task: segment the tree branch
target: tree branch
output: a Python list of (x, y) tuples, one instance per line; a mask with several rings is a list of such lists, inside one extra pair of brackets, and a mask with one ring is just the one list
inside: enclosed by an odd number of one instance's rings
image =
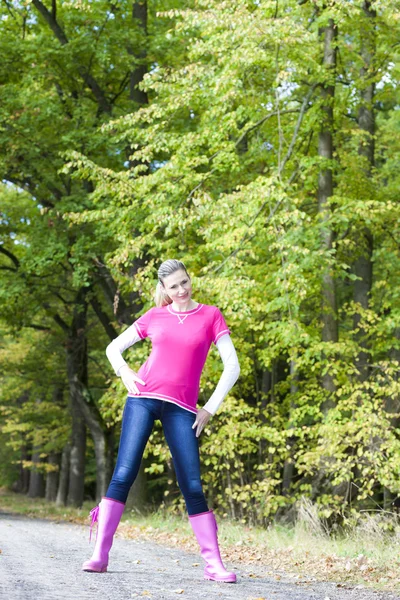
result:
[[(130, 325), (132, 322), (132, 315), (130, 309), (123, 299), (118, 293), (118, 288), (107, 266), (98, 257), (94, 261), (99, 276), (98, 279), (99, 284), (103, 290), (108, 303), (114, 312), (119, 322)], [(119, 301), (116, 303), (116, 298)]]
[(119, 89), (111, 98), (111, 102), (113, 105), (120, 95), (124, 92), (126, 87), (129, 82), (131, 74), (130, 72), (127, 72), (120, 84)]
[(9, 0), (3, 0), (3, 1), (7, 8), (7, 10), (12, 18), (18, 23), (18, 21), (10, 4), (8, 1)]
[(303, 119), (308, 103), (313, 93), (317, 86), (315, 83), (310, 89), (303, 101), (298, 118), (288, 150), (284, 159), (280, 167), (279, 174), (280, 175), (291, 156), (294, 148)]
[(53, 292), (54, 296), (58, 298), (63, 304), (68, 305), (74, 305), (75, 303), (73, 300), (69, 301), (64, 299), (59, 292)]
[[(300, 111), (296, 109), (290, 109), (292, 110), (279, 111), (275, 111), (268, 114), (253, 125), (249, 127), (246, 131), (241, 134), (234, 144), (237, 149), (243, 141), (248, 135), (252, 131), (259, 127), (271, 117), (284, 114), (297, 113)], [(186, 202), (190, 200), (193, 196), (196, 191), (209, 179), (216, 169), (212, 168), (205, 176), (189, 193), (187, 197), (183, 200), (179, 206), (180, 207)], [(220, 153), (220, 149), (209, 158), (209, 163)]]
[(16, 270), (19, 268), (20, 264), (20, 263), (17, 257), (12, 253), (1, 245), (0, 246), (0, 253), (2, 253), (8, 257), (15, 265), (16, 269), (12, 269), (12, 270)]
[(68, 44), (68, 39), (65, 34), (63, 30), (59, 25), (55, 17), (55, 14), (51, 13), (43, 3), (39, 0), (32, 0), (32, 3), (48, 24), (54, 34), (62, 45)]
[(34, 330), (45, 331), (51, 331), (51, 328), (46, 326), (42, 326), (34, 324), (29, 324), (31, 325), (26, 325), (26, 327), (36, 329)]
[[(112, 107), (108, 101), (103, 91), (97, 81), (88, 71), (86, 67), (82, 66), (78, 66), (78, 72), (88, 86), (92, 91), (95, 97), (101, 111), (107, 113), (111, 113)], [(69, 41), (64, 31), (58, 23), (55, 17), (40, 0), (32, 0), (32, 3), (48, 24), (56, 37), (62, 45), (67, 45)]]
[[(241, 143), (247, 136), (250, 132), (259, 127), (265, 122), (272, 117), (278, 115), (278, 111), (274, 111), (274, 112), (268, 114), (261, 119), (253, 125), (248, 128), (237, 140), (235, 143), (235, 146), (238, 147)], [(296, 113), (300, 112), (296, 109), (291, 110), (279, 111), (279, 115), (292, 113)]]
[(95, 55), (98, 43), (103, 32), (109, 20), (112, 13), (111, 11), (107, 11), (105, 20), (104, 22), (99, 29), (93, 47), (92, 53), (89, 60), (88, 69), (87, 67), (88, 73), (90, 73), (92, 65)]
[(110, 339), (111, 340), (115, 339), (118, 335), (117, 331), (115, 329), (110, 321), (109, 317), (103, 310), (100, 303), (94, 295), (91, 301), (91, 305), (98, 318), (107, 334)]
[[(88, 354), (88, 360), (93, 362), (96, 365), (98, 369), (107, 380), (109, 378), (109, 374), (106, 372), (104, 370), (102, 366), (92, 355)], [(106, 390), (109, 388), (107, 387), (103, 388), (101, 388)]]
[[(58, 313), (54, 313), (56, 314), (51, 314), (51, 316), (56, 323), (60, 326), (63, 331), (69, 334), (70, 332), (70, 328), (66, 322), (60, 317)], [(41, 304), (46, 311), (46, 312), (50, 312), (51, 308), (49, 304), (45, 303)]]
[[(285, 166), (292, 154), (300, 129), (307, 106), (312, 94), (317, 86), (315, 83), (310, 89), (303, 101), (294, 131), (292, 137), (288, 150), (283, 160), (278, 169), (279, 178)], [(240, 241), (236, 249), (232, 251), (214, 271), (215, 272), (219, 272), (222, 268), (231, 257), (236, 255), (246, 242), (249, 241), (255, 237), (256, 233), (255, 233), (250, 236), (247, 232)], [(268, 203), (269, 197), (268, 198), (257, 211), (250, 222), (249, 227), (251, 227)], [(272, 218), (284, 200), (280, 199), (275, 205), (271, 211), (266, 223), (270, 222)]]

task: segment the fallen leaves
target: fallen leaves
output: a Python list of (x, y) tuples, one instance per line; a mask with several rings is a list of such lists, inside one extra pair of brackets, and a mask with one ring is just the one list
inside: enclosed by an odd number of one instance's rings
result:
[[(278, 549), (271, 549), (265, 545), (255, 544), (251, 539), (244, 536), (243, 540), (229, 547), (222, 542), (224, 561), (234, 565), (264, 565), (269, 567), (268, 576), (279, 582), (280, 576), (277, 572), (285, 572), (285, 577), (302, 577), (306, 574), (308, 580), (341, 581), (338, 587), (343, 586), (363, 584), (384, 586), (388, 589), (393, 589), (398, 586), (400, 563), (385, 566), (379, 566), (366, 556), (362, 554), (352, 558), (337, 555), (333, 553), (317, 555), (306, 549), (300, 552), (292, 546)], [(137, 526), (123, 523), (120, 530), (126, 537), (149, 540), (167, 546), (171, 546), (171, 536), (169, 532), (150, 527)], [(179, 547), (189, 552), (198, 553), (198, 545), (193, 535), (175, 535), (179, 542), (174, 545), (175, 549)], [(192, 564), (193, 567), (203, 565), (197, 562)], [(173, 559), (178, 565), (180, 559)], [(307, 585), (307, 581), (300, 584)]]
[[(140, 594), (137, 592), (132, 593), (131, 596), (132, 598), (141, 596), (142, 597), (152, 597), (152, 592), (148, 590), (143, 590)], [(174, 593), (179, 594), (179, 595), (184, 594), (185, 590), (181, 588), (173, 590)]]

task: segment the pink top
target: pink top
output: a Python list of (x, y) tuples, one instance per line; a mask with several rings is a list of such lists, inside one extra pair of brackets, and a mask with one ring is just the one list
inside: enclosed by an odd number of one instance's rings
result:
[[(152, 308), (133, 323), (141, 339), (151, 338), (152, 348), (150, 356), (140, 368), (137, 375), (146, 382), (146, 386), (136, 383), (139, 390), (139, 396), (161, 399), (175, 403), (186, 409), (196, 413), (196, 406), (198, 398), (200, 378), (212, 342), (216, 343), (221, 336), (230, 333), (222, 313), (217, 307), (200, 303), (196, 308), (189, 311), (181, 312), (174, 311), (170, 305)], [(129, 393), (130, 397), (137, 395)]]

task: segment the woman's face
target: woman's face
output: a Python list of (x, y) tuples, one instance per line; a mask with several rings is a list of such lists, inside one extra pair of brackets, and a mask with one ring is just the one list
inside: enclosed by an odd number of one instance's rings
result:
[(186, 304), (191, 299), (192, 291), (191, 280), (183, 269), (181, 269), (164, 278), (163, 281), (165, 291), (174, 303), (178, 304)]

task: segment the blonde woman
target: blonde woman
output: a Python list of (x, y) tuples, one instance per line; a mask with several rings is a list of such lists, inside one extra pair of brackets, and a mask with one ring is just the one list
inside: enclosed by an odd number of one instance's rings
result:
[[(114, 534), (121, 518), (129, 491), (137, 475), (145, 447), (156, 419), (160, 420), (170, 449), (179, 486), (185, 499), (190, 523), (197, 539), (206, 564), (204, 574), (205, 579), (236, 583), (236, 574), (226, 570), (221, 559), (218, 545), (216, 520), (206, 501), (201, 484), (198, 438), (204, 428), (238, 378), (240, 370), (237, 357), (225, 319), (217, 307), (196, 302), (192, 297), (191, 279), (184, 264), (178, 260), (167, 260), (160, 265), (154, 307), (145, 313), (107, 347), (106, 354), (117, 375), (121, 378), (128, 391), (128, 396), (123, 415), (120, 444), (115, 469), (106, 495), (92, 512), (92, 523), (98, 521), (96, 544), (92, 558), (83, 564), (83, 571), (106, 572)], [(204, 406), (198, 410), (197, 405), (200, 378), (211, 343), (215, 343), (222, 358), (224, 369), (215, 391)], [(152, 349), (149, 357), (136, 374), (122, 358), (122, 352), (134, 344), (148, 337), (152, 341)]]

